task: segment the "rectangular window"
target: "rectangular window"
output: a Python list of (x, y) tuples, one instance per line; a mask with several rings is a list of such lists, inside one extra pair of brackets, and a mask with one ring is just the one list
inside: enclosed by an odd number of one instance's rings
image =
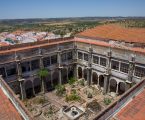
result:
[(46, 67), (50, 66), (50, 57), (45, 57), (47, 58), (43, 58), (43, 62), (45, 68)]
[(67, 53), (63, 53), (62, 55), (61, 53), (61, 60), (62, 62), (67, 61)]
[(122, 63), (121, 63), (120, 67), (120, 71), (126, 73), (128, 73), (129, 65), (130, 64)]
[(2, 77), (6, 77), (5, 68), (3, 67), (1, 68), (0, 69), (0, 75), (2, 75)]
[(105, 66), (106, 66), (106, 60), (107, 62), (106, 58), (100, 58), (100, 65)]
[(93, 56), (93, 63), (98, 64), (99, 64), (99, 57), (97, 56)]
[(68, 52), (67, 54), (68, 56), (68, 60), (72, 60), (73, 59), (72, 52)]
[(87, 61), (88, 61), (89, 57), (88, 54), (84, 53), (84, 60)]
[(51, 55), (51, 64), (56, 64), (57, 62), (57, 55), (53, 55), (52, 57)]
[(16, 75), (17, 74), (16, 65), (14, 64), (15, 65), (10, 65), (6, 67), (7, 75), (8, 76)]
[(78, 59), (83, 59), (83, 53), (79, 52), (78, 53)]
[(25, 62), (21, 63), (21, 65), (22, 73), (27, 72), (31, 71), (30, 70), (30, 62)]
[(39, 68), (39, 60), (32, 60), (31, 63), (31, 69), (34, 70), (40, 69)]
[(111, 68), (115, 70), (119, 70), (119, 62), (117, 61), (112, 60), (111, 63)]
[(145, 75), (145, 68), (140, 67), (136, 66), (135, 67), (135, 76), (142, 77), (144, 77)]

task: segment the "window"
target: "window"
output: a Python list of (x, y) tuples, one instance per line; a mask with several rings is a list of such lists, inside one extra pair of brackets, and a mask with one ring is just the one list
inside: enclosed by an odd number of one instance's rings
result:
[(83, 59), (83, 53), (79, 52), (78, 53), (78, 59)]
[(68, 54), (64, 53), (62, 54), (61, 55), (61, 60), (62, 62), (67, 61), (67, 55)]
[(46, 67), (50, 66), (50, 57), (45, 57), (47, 58), (43, 58), (43, 62), (45, 68)]
[(88, 54), (84, 53), (84, 60), (87, 61), (88, 61)]
[(128, 73), (129, 65), (130, 64), (122, 63), (121, 63), (120, 67), (120, 71), (126, 73)]
[(93, 63), (98, 64), (99, 64), (99, 57), (97, 56), (93, 56)]
[(7, 75), (8, 76), (16, 75), (17, 73), (16, 69), (16, 65), (14, 64), (15, 65), (10, 65), (6, 67)]
[(145, 76), (145, 68), (140, 67), (136, 66), (135, 67), (135, 76), (141, 77)]
[(115, 61), (112, 60), (111, 63), (111, 68), (115, 70), (119, 70), (119, 62)]
[(67, 53), (68, 57), (68, 60), (71, 60), (73, 58), (72, 53), (73, 52), (69, 52)]
[(5, 68), (3, 67), (1, 68), (0, 69), (0, 75), (2, 75), (2, 77), (6, 77)]
[(51, 64), (56, 64), (57, 62), (57, 55), (53, 55), (52, 57), (51, 55)]
[(31, 71), (30, 70), (30, 62), (23, 62), (22, 64), (21, 62), (22, 73), (27, 72)]
[(106, 66), (106, 58), (100, 58), (100, 65), (105, 66)]
[(39, 60), (35, 60), (31, 61), (31, 69), (34, 70), (39, 69)]

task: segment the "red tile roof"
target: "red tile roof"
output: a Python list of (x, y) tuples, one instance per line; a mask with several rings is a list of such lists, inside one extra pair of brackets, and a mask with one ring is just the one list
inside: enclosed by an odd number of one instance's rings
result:
[(102, 39), (107, 41), (111, 39), (114, 40), (121, 41), (130, 42), (141, 43), (145, 43), (145, 29), (143, 28), (126, 28), (119, 25), (114, 24), (110, 24), (108, 25), (104, 25), (98, 26), (92, 29), (87, 30), (78, 34), (78, 36), (91, 37), (91, 38)]
[(114, 118), (117, 118), (119, 120), (145, 120), (145, 89), (140, 93), (136, 96), (136, 97), (132, 99), (132, 101), (127, 104), (124, 108), (120, 110)]
[(22, 118), (16, 109), (10, 101), (6, 96), (0, 88), (0, 120), (24, 120)]

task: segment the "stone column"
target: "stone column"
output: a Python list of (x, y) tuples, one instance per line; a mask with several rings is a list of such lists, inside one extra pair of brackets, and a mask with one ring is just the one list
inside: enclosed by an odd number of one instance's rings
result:
[(104, 75), (104, 89), (103, 94), (106, 94), (108, 91), (109, 81), (110, 75), (106, 73)]
[(90, 85), (92, 80), (92, 68), (88, 67), (87, 70), (87, 84)]
[(130, 83), (132, 83), (133, 76), (135, 65), (135, 57), (136, 56), (132, 55), (130, 61), (129, 60), (129, 65), (128, 78), (127, 82)]
[(78, 79), (78, 75), (77, 72), (78, 74), (77, 65), (77, 45), (74, 45), (73, 56), (74, 68), (74, 78), (77, 79)]
[(26, 95), (25, 90), (23, 85), (24, 79), (22, 79), (22, 70), (21, 65), (20, 56), (15, 55), (15, 57), (17, 68), (17, 79), (19, 83), (20, 86), (21, 98), (23, 101), (26, 97)]
[(68, 74), (68, 67), (66, 68), (67, 70), (67, 83), (69, 79)]
[(39, 49), (39, 57), (40, 57), (39, 61), (40, 69), (43, 69), (44, 68), (43, 59), (43, 54), (41, 49)]
[(60, 48), (58, 48), (57, 57), (58, 70), (59, 76), (59, 83), (61, 86), (62, 82), (62, 77), (61, 72), (62, 68), (61, 63), (61, 54), (60, 56), (61, 51)]
[(93, 48), (91, 46), (89, 49), (89, 57), (88, 64), (89, 68), (88, 66), (89, 70), (88, 68), (89, 78), (88, 76), (89, 80), (88, 78), (89, 82), (88, 80), (88, 85), (91, 85), (92, 83), (92, 58)]
[(26, 98), (26, 94), (23, 83), (24, 83), (24, 79), (18, 79), (20, 86), (21, 95), (21, 99), (24, 100)]
[(117, 81), (116, 93), (116, 95), (120, 94), (118, 93), (119, 87), (119, 83)]
[(106, 69), (104, 76), (104, 89), (103, 93), (106, 94), (107, 93), (109, 89), (107, 88), (111, 87), (109, 85), (109, 80), (111, 73), (111, 56), (112, 54), (111, 49), (108, 53), (107, 51), (107, 59), (108, 57)]

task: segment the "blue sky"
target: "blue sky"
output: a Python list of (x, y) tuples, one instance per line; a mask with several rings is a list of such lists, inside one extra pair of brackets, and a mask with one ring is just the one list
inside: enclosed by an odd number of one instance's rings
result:
[(145, 0), (0, 0), (0, 19), (6, 19), (25, 18), (46, 18), (65, 17), (76, 17), (95, 16), (145, 16)]

